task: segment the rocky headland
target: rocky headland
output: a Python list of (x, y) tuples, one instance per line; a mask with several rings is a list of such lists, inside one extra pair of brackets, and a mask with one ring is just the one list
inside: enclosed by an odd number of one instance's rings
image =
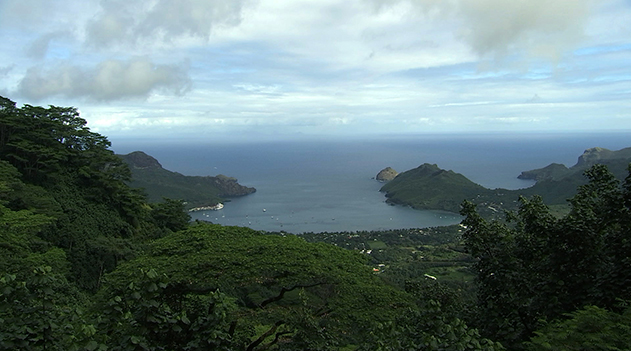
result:
[(553, 163), (543, 168), (526, 171), (523, 172), (517, 177), (521, 179), (531, 179), (537, 181), (554, 181), (563, 179), (576, 174), (580, 174), (590, 167), (596, 164), (603, 164), (608, 166), (612, 172), (618, 176), (623, 176), (627, 166), (631, 160), (631, 148), (625, 148), (620, 150), (614, 151), (605, 148), (597, 147), (586, 149), (583, 154), (578, 157), (577, 163), (569, 168), (562, 164)]
[(211, 176), (188, 176), (164, 169), (157, 159), (141, 151), (136, 151), (126, 155), (119, 155), (129, 166), (132, 173), (131, 186), (144, 189), (149, 200), (155, 202), (162, 201), (163, 198), (179, 199), (185, 202), (188, 209), (200, 207), (212, 207), (224, 202), (226, 198), (246, 195), (254, 193), (257, 189), (239, 184), (237, 179), (223, 175)]

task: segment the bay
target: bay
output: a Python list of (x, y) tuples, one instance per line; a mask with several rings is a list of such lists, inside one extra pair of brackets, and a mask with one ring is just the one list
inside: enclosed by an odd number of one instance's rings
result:
[(586, 133), (453, 134), (402, 136), (379, 136), (341, 140), (312, 138), (303, 140), (254, 142), (181, 141), (175, 140), (158, 142), (130, 140), (113, 140), (112, 150), (120, 154), (141, 150), (158, 159), (164, 168), (188, 175), (211, 175), (222, 174), (238, 178), (241, 184), (255, 187), (257, 192), (248, 196), (230, 199), (222, 210), (195, 212), (191, 217), (225, 225), (247, 226), (259, 230), (288, 232), (293, 233), (373, 230), (428, 227), (460, 223), (460, 215), (438, 211), (420, 211), (400, 206), (391, 206), (385, 203), (385, 197), (379, 190), (382, 184), (373, 179), (381, 169), (389, 166), (400, 172), (417, 167), (423, 163), (437, 164), (441, 168), (455, 171), (486, 187), (516, 189), (532, 186), (532, 182), (516, 179), (522, 171), (543, 167), (555, 161), (571, 167), (586, 148), (598, 146), (614, 150), (631, 146), (630, 132)]

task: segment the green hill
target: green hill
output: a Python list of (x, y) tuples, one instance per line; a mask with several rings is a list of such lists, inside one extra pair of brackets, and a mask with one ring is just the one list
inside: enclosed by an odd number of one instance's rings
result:
[(571, 170), (566, 167), (564, 164), (553, 163), (543, 168), (527, 171), (523, 171), (518, 177), (519, 179), (540, 181), (543, 180), (558, 180), (566, 176), (571, 173)]
[(631, 163), (631, 148), (625, 148), (620, 150), (614, 151), (598, 147), (585, 150), (583, 154), (579, 157), (576, 164), (569, 168), (559, 164), (554, 163), (544, 168), (523, 172), (519, 177), (522, 179), (533, 179), (538, 182), (530, 188), (518, 190), (518, 194), (526, 196), (541, 195), (547, 205), (567, 205), (567, 199), (575, 195), (579, 186), (588, 183), (583, 173), (595, 164), (601, 164), (606, 165), (609, 170), (617, 179), (622, 180), (627, 176), (629, 164)]
[(164, 169), (156, 159), (140, 151), (136, 151), (126, 155), (119, 155), (130, 167), (132, 174), (131, 186), (135, 188), (142, 188), (146, 193), (149, 201), (160, 202), (164, 197), (186, 201), (185, 207), (189, 209), (202, 206), (212, 206), (224, 201), (229, 197), (242, 196), (254, 193), (256, 189), (240, 185), (235, 178), (222, 175), (212, 176), (187, 176)]
[(491, 191), (471, 181), (461, 174), (441, 169), (437, 165), (425, 163), (414, 169), (401, 173), (395, 178), (381, 188), (381, 191), (385, 192), (388, 199), (387, 203), (408, 205), (417, 209), (436, 209), (457, 212), (463, 199), (473, 198), (482, 193), (487, 193)]
[(627, 166), (631, 159), (631, 148), (625, 148), (620, 150), (614, 151), (598, 147), (585, 150), (583, 154), (579, 157), (576, 164), (569, 168), (561, 164), (553, 163), (543, 168), (523, 172), (517, 177), (521, 179), (530, 179), (538, 181), (543, 181), (552, 180), (556, 181), (582, 174), (586, 170), (595, 164), (602, 164), (607, 165), (611, 172), (619, 178), (623, 178), (627, 172)]
[(528, 188), (515, 190), (499, 189), (488, 189), (467, 179), (464, 175), (441, 169), (436, 165), (424, 164), (414, 169), (401, 173), (391, 181), (383, 186), (380, 191), (385, 193), (388, 203), (406, 205), (418, 209), (444, 210), (458, 213), (462, 200), (469, 200), (476, 204), (481, 214), (488, 216), (516, 209), (518, 196), (526, 196), (541, 195), (547, 205), (567, 207), (567, 199), (575, 195), (579, 186), (588, 183), (583, 173), (594, 164), (605, 164), (618, 179), (624, 179), (631, 159), (631, 148), (614, 151), (602, 148), (592, 148), (585, 151), (578, 159), (577, 164), (569, 168), (562, 164), (554, 163), (543, 168), (522, 172), (519, 178), (537, 180), (536, 184)]

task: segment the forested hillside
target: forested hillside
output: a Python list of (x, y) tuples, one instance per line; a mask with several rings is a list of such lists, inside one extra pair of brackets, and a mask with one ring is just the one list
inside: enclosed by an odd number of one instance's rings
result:
[(48, 265), (56, 268), (55, 273), (63, 273), (81, 289), (93, 291), (99, 288), (103, 274), (114, 269), (118, 262), (136, 256), (140, 239), (162, 236), (172, 231), (185, 228), (189, 217), (181, 212), (181, 204), (174, 202), (151, 205), (145, 202), (143, 195), (125, 184), (130, 180), (130, 169), (109, 149), (110, 143), (104, 136), (91, 132), (75, 108), (25, 106), (18, 109), (11, 100), (2, 98), (0, 109), (0, 169), (2, 173), (0, 204), (10, 239), (2, 248), (8, 259), (3, 264), (29, 271), (35, 266)]
[(108, 139), (89, 130), (75, 108), (18, 106), (2, 97), (0, 109), (0, 256), (0, 350), (533, 350), (592, 349), (625, 350), (631, 343), (631, 243), (631, 177), (620, 183), (603, 165), (588, 170), (589, 183), (579, 188), (567, 216), (555, 218), (538, 197), (520, 200), (519, 209), (504, 219), (489, 221), (481, 217), (471, 203), (463, 203), (464, 226), (357, 233), (313, 233), (303, 237), (281, 233), (268, 233), (189, 220), (181, 202), (172, 199), (158, 204), (147, 202), (144, 195), (128, 186), (130, 171), (126, 164), (109, 150)]
[(481, 196), (488, 197), (494, 195), (493, 191), (485, 188), (471, 181), (461, 174), (441, 169), (436, 164), (423, 164), (416, 168), (399, 174), (392, 180), (384, 185), (380, 190), (386, 193), (387, 202), (394, 204), (408, 205), (416, 209), (434, 209), (455, 212), (459, 211), (461, 202), (465, 199), (479, 198)]
[(225, 201), (226, 198), (247, 195), (257, 191), (253, 188), (240, 185), (237, 179), (223, 175), (211, 176), (188, 176), (167, 170), (154, 158), (140, 151), (136, 151), (126, 155), (119, 155), (131, 169), (131, 179), (130, 186), (141, 189), (145, 192), (149, 201), (154, 202), (162, 202), (163, 198), (178, 199), (184, 201), (185, 209), (192, 209), (197, 207), (212, 206)]
[(556, 215), (566, 214), (569, 210), (567, 200), (576, 195), (577, 189), (589, 181), (583, 173), (595, 164), (606, 165), (608, 169), (618, 180), (626, 178), (628, 165), (631, 161), (631, 147), (615, 151), (597, 147), (586, 150), (578, 159), (577, 163), (569, 168), (561, 164), (553, 163), (543, 168), (522, 172), (518, 178), (536, 180), (533, 186), (517, 190), (485, 188), (473, 182), (461, 174), (439, 168), (437, 165), (426, 164), (399, 174), (380, 189), (386, 194), (388, 203), (409, 206), (419, 209), (441, 210), (458, 212), (463, 201), (470, 201), (478, 206), (478, 211), (486, 218), (501, 218), (505, 211), (516, 211), (519, 206), (517, 199), (521, 196), (530, 197), (539, 195), (545, 204), (552, 207)]
[[(465, 202), (461, 213), (466, 217), (463, 223), (468, 228), (463, 235), (465, 245), (476, 261), (478, 300), (478, 313), (475, 324), (488, 336), (516, 348), (521, 342), (535, 334), (533, 349), (587, 349), (602, 348), (620, 350), (628, 349), (631, 342), (629, 335), (631, 312), (628, 304), (631, 299), (631, 165), (627, 177), (622, 183), (603, 165), (596, 164), (584, 173), (590, 182), (579, 187), (577, 194), (570, 201), (570, 213), (560, 219), (552, 215), (540, 196), (521, 198), (517, 213), (509, 213), (504, 221), (487, 221), (480, 216), (471, 202)], [(561, 318), (570, 312), (573, 322), (549, 323)], [(621, 316), (607, 311), (621, 312)], [(594, 305), (598, 308), (583, 308)]]

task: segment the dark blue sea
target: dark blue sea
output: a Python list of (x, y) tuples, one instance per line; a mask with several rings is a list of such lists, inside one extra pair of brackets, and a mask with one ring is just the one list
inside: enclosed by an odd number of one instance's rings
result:
[(373, 179), (380, 170), (389, 166), (400, 172), (414, 168), (424, 163), (436, 164), (441, 168), (455, 171), (486, 187), (516, 189), (531, 186), (533, 182), (516, 179), (522, 171), (543, 167), (553, 162), (573, 166), (585, 149), (597, 146), (615, 150), (631, 146), (631, 132), (585, 133), (455, 134), (404, 136), (386, 136), (347, 140), (318, 140), (314, 138), (300, 141), (233, 142), (172, 140), (168, 141), (112, 140), (112, 149), (120, 154), (141, 150), (158, 159), (164, 168), (187, 175), (213, 175), (222, 174), (238, 178), (239, 183), (257, 188), (257, 193), (243, 197), (232, 198), (221, 211), (196, 212), (191, 217), (226, 225), (247, 226), (258, 230), (285, 231), (291, 233), (349, 231), (427, 227), (460, 223), (461, 217), (456, 214), (437, 211), (420, 211), (400, 206), (391, 206), (385, 203), (385, 197), (379, 190), (382, 184)]

